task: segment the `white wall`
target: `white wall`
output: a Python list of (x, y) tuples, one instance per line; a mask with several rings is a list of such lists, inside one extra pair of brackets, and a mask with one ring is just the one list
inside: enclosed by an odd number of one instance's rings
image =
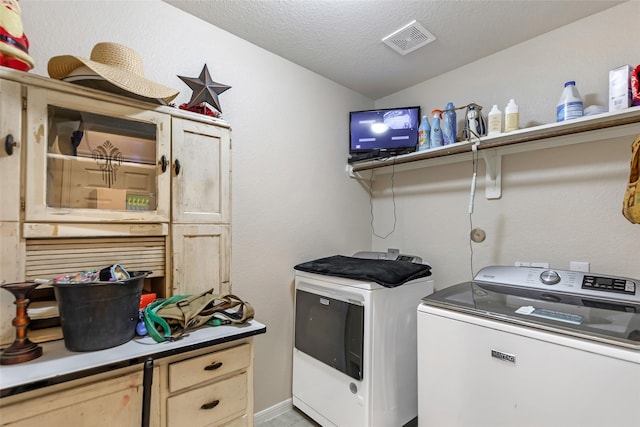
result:
[[(622, 198), (629, 175), (630, 147), (633, 137), (505, 156), (502, 162), (503, 195), (498, 201), (484, 198), (484, 162), (480, 160), (473, 225), (487, 231), (485, 243), (473, 244), (473, 265), (475, 272), (482, 266), (497, 264), (511, 265), (515, 261), (547, 261), (555, 268), (568, 269), (570, 261), (589, 261), (594, 272), (640, 277), (640, 226), (629, 223), (621, 214)], [(521, 127), (555, 122), (555, 108), (565, 81), (574, 79), (586, 105), (608, 105), (608, 71), (624, 64), (637, 65), (640, 61), (637, 37), (632, 32), (640, 15), (640, 1), (631, 1), (485, 58), (377, 101), (375, 106), (421, 105), (423, 112), (444, 107), (449, 100), (459, 107), (474, 101), (484, 106), (485, 115), (494, 103), (503, 111), (508, 99), (514, 97), (520, 108)], [(469, 216), (467, 212), (472, 165), (468, 162), (396, 173), (394, 178), (398, 221), (396, 232), (385, 240), (373, 238), (373, 250), (396, 246), (406, 252), (421, 255), (432, 263), (437, 289), (470, 279)], [(379, 176), (375, 184), (376, 223), (388, 230), (393, 222), (390, 183), (390, 175)]]
[[(220, 96), (225, 119), (233, 125), (233, 290), (256, 306), (257, 319), (268, 325), (268, 334), (256, 338), (256, 412), (290, 398), (292, 331), (292, 266), (300, 262), (336, 253), (348, 254), (373, 246), (375, 250), (394, 247), (423, 256), (432, 263), (439, 287), (468, 279), (469, 261), (467, 202), (471, 165), (466, 163), (398, 173), (394, 176), (398, 219), (396, 231), (385, 240), (370, 237), (368, 194), (358, 182), (345, 177), (347, 111), (372, 107), (374, 102), (156, 0), (132, 1), (53, 1), (22, 0), (23, 21), (37, 65), (33, 73), (46, 75), (46, 63), (51, 56), (69, 54), (88, 57), (95, 42), (112, 41), (126, 44), (141, 53), (149, 78), (182, 91), (176, 103), (188, 102), (191, 92), (175, 75), (197, 76), (206, 62), (214, 80), (234, 87)], [(640, 277), (637, 261), (639, 228), (630, 224), (619, 214), (629, 161), (629, 141), (610, 141), (509, 156), (503, 160), (503, 198), (489, 201), (483, 198), (483, 182), (480, 178), (473, 224), (487, 230), (487, 242), (474, 246), (474, 267), (524, 260), (547, 260), (557, 267), (567, 267), (569, 260), (592, 261), (592, 270)], [(632, 31), (640, 13), (640, 3), (633, 1), (375, 102), (379, 106), (420, 105), (427, 111), (451, 101), (460, 106), (474, 100), (488, 108), (496, 102), (502, 109), (511, 96), (519, 103), (522, 126), (550, 122), (564, 81), (574, 79), (587, 103), (606, 103), (607, 71), (621, 64), (640, 62)], [(376, 182), (376, 233), (386, 234), (393, 224), (388, 175)], [(482, 163), (479, 177), (485, 176)]]
[(189, 101), (192, 92), (177, 76), (197, 76), (206, 62), (214, 80), (233, 87), (219, 97), (225, 118), (233, 127), (232, 232), (232, 268), (233, 292), (255, 305), (257, 319), (267, 325), (267, 334), (256, 337), (255, 376), (255, 410), (259, 411), (291, 397), (293, 266), (298, 263), (333, 254), (349, 254), (370, 247), (367, 221), (360, 220), (369, 216), (368, 196), (359, 184), (346, 176), (348, 111), (373, 107), (372, 101), (157, 0), (133, 1), (50, 1), (21, 0), (22, 20), (31, 44), (30, 53), (37, 63), (32, 73), (47, 76), (47, 60), (53, 56), (67, 54), (88, 58), (95, 43), (105, 41), (122, 43), (136, 50), (142, 57), (147, 78), (180, 90), (176, 105)]

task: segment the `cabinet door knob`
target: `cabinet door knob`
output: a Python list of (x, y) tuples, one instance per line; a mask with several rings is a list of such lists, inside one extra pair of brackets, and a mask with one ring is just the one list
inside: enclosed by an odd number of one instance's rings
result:
[(5, 150), (8, 155), (12, 155), (13, 153), (13, 148), (17, 146), (17, 142), (15, 142), (13, 136), (10, 134), (6, 136), (5, 143)]
[(179, 175), (181, 168), (180, 162), (177, 158), (174, 165), (175, 171), (176, 176)]
[(206, 410), (215, 408), (220, 402), (219, 400), (215, 400), (201, 405), (200, 409), (204, 409)]
[(214, 362), (204, 368), (204, 370), (209, 371), (216, 370), (222, 367), (223, 363), (221, 362)]
[(164, 155), (162, 155), (160, 161), (161, 168), (162, 172), (166, 172), (168, 165), (168, 161), (166, 156)]

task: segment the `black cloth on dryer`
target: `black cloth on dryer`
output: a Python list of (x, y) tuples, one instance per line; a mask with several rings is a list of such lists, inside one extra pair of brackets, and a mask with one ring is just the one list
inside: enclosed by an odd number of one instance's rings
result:
[(421, 264), (405, 261), (401, 261), (377, 259), (368, 259), (344, 256), (340, 255), (335, 255), (328, 257), (319, 259), (299, 264), (293, 267), (296, 270), (325, 275), (365, 281), (372, 281), (386, 287), (396, 287), (415, 279), (432, 275), (430, 265)]

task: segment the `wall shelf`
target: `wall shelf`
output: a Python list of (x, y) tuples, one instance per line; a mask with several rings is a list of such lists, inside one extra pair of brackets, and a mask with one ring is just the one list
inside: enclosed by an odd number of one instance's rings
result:
[[(486, 163), (486, 197), (490, 199), (501, 198), (501, 162), (504, 155), (545, 149), (640, 134), (640, 106), (623, 110), (584, 117), (566, 122), (554, 123), (532, 127), (494, 136), (482, 136), (479, 141), (464, 141), (437, 148), (383, 159), (358, 162), (347, 165), (347, 172), (353, 179), (364, 179), (362, 172), (369, 171), (376, 174), (383, 174), (467, 161), (472, 158), (474, 144)], [(368, 173), (366, 179), (370, 179)]]

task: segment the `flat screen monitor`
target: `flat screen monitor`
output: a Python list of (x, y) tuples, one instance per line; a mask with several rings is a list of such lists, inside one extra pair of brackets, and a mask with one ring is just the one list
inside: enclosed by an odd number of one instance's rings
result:
[(418, 141), (418, 131), (420, 116), (420, 106), (371, 110), (350, 112), (350, 154), (373, 152), (377, 151), (392, 154), (399, 154), (415, 151)]

